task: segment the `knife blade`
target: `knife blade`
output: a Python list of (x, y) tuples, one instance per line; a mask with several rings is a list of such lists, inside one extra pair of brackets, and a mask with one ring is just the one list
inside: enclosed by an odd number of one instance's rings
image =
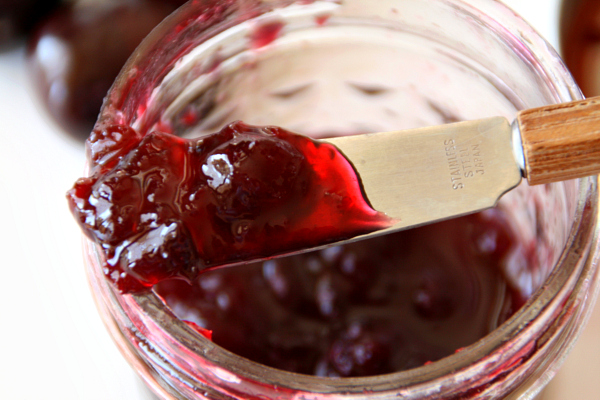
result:
[(519, 184), (522, 178), (521, 169), (517, 163), (512, 148), (512, 127), (505, 118), (496, 117), (482, 120), (462, 122), (436, 127), (429, 127), (397, 132), (386, 132), (334, 138), (325, 140), (336, 146), (353, 165), (362, 183), (365, 196), (375, 210), (382, 212), (396, 222), (387, 230), (398, 230), (471, 213), (495, 206), (502, 195)]
[(503, 194), (517, 186), (526, 177), (530, 185), (547, 183), (593, 175), (600, 171), (600, 97), (520, 111), (512, 124), (504, 117), (498, 117), (402, 131), (374, 133), (325, 139), (339, 149), (353, 165), (362, 183), (365, 196), (375, 210), (386, 214), (395, 221), (390, 227), (361, 237), (376, 235), (426, 224), (476, 212), (495, 206)]

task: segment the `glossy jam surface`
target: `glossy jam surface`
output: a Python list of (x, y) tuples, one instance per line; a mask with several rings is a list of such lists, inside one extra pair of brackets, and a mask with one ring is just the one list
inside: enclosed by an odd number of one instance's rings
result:
[(289, 371), (330, 377), (376, 375), (409, 369), (445, 357), (485, 336), (510, 316), (526, 301), (505, 277), (504, 271), (512, 266), (529, 262), (527, 250), (522, 249), (503, 211), (497, 209), (428, 226), (318, 251), (243, 266), (206, 272), (191, 284), (178, 280), (166, 280), (154, 288), (180, 319), (188, 321), (205, 335), (211, 335), (214, 342), (237, 354), (266, 365)]
[(85, 233), (102, 247), (106, 260), (104, 272), (122, 293), (142, 291), (167, 278), (176, 277), (192, 280), (203, 270), (221, 265), (268, 257), (351, 237), (388, 226), (390, 221), (367, 204), (352, 166), (334, 147), (275, 127), (254, 127), (237, 122), (229, 125), (216, 134), (190, 140), (159, 132), (150, 133), (143, 138), (129, 127), (111, 126), (96, 130), (88, 141), (89, 156), (92, 165), (91, 176), (79, 180), (68, 194), (71, 210)]

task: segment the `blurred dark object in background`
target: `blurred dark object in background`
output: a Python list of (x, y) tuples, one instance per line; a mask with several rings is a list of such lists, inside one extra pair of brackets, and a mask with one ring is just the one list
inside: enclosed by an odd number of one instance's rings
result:
[(42, 103), (59, 126), (76, 138), (85, 139), (89, 135), (98, 115), (104, 97), (127, 59), (146, 35), (161, 21), (185, 1), (181, 0), (125, 0), (113, 1), (102, 1), (69, 3), (62, 6), (41, 23), (33, 33), (29, 41), (27, 54), (31, 75)]
[(563, 59), (586, 97), (600, 95), (600, 0), (563, 0), (560, 15), (560, 48)]
[(57, 7), (61, 0), (0, 0), (0, 51), (12, 46), (17, 43), (19, 38), (24, 37), (41, 19), (47, 15)]

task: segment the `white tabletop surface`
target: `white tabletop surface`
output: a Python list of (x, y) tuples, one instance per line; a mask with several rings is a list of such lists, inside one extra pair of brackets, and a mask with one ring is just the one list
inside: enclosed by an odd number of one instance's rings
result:
[[(79, 230), (68, 211), (64, 194), (83, 170), (84, 158), (82, 145), (66, 136), (46, 118), (34, 101), (24, 63), (24, 50), (20, 48), (0, 54), (0, 210), (4, 210), (0, 241), (3, 256), (0, 260), (0, 293), (2, 329), (0, 345), (0, 399), (65, 399), (148, 399), (152, 397), (120, 355), (103, 327), (89, 293), (82, 262)], [(598, 399), (590, 393), (600, 393), (600, 379), (588, 373), (590, 369), (580, 358), (600, 359), (600, 350), (596, 344), (595, 353), (589, 351), (600, 330), (600, 316), (595, 316), (582, 339), (585, 347), (579, 345), (547, 392), (548, 398), (565, 399)], [(553, 45), (557, 44), (557, 27), (558, 0), (507, 0), (506, 2), (535, 26)], [(573, 387), (590, 390), (589, 395), (575, 396), (569, 391)]]

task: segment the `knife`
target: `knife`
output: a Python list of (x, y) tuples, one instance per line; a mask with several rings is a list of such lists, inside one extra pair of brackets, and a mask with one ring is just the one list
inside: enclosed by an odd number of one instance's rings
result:
[(531, 186), (599, 174), (600, 168), (600, 97), (525, 110), (518, 113), (512, 124), (506, 118), (498, 117), (402, 131), (375, 133), (326, 139), (325, 141), (336, 146), (353, 165), (362, 183), (366, 197), (376, 211), (382, 212), (396, 222), (388, 228), (364, 235), (360, 238), (422, 225), (483, 210), (495, 206), (502, 195), (514, 188), (525, 178)]

